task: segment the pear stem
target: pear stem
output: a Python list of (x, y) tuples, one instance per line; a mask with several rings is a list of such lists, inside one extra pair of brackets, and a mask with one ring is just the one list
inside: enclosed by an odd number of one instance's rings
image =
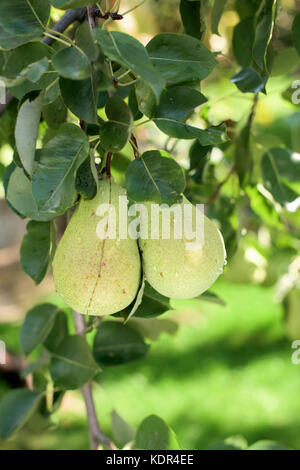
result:
[[(81, 388), (81, 392), (83, 396), (86, 408), (89, 428), (91, 448), (93, 450), (102, 450), (101, 444), (105, 445), (111, 450), (117, 450), (117, 448), (113, 442), (106, 436), (103, 433), (100, 427), (97, 416), (92, 392), (92, 382), (90, 381)], [(74, 311), (73, 312), (74, 321), (76, 333), (82, 336), (86, 335), (85, 334), (86, 328), (86, 323), (83, 315), (82, 315)]]
[(113, 154), (112, 152), (108, 152), (106, 162), (106, 173), (108, 178), (112, 177), (111, 176), (111, 161)]

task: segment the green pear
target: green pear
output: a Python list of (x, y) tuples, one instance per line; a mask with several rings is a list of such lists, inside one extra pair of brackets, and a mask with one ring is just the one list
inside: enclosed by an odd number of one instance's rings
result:
[[(139, 243), (142, 254), (144, 274), (150, 285), (162, 295), (173, 298), (195, 298), (211, 287), (223, 270), (226, 254), (223, 238), (215, 224), (202, 213), (203, 232), (202, 243), (195, 244), (195, 239), (185, 236), (183, 228), (181, 239), (174, 236), (174, 225), (177, 217), (168, 207), (159, 212), (159, 231), (156, 239), (151, 238), (151, 226), (154, 218), (150, 215), (152, 203), (146, 203), (148, 215), (142, 212), (140, 225), (141, 235)], [(198, 209), (183, 196), (182, 204), (178, 205), (183, 209), (183, 204), (191, 205), (191, 222), (194, 230), (196, 226), (196, 213)], [(162, 219), (170, 217), (170, 236), (167, 240), (162, 237)], [(190, 244), (194, 242), (192, 250)]]
[[(100, 182), (97, 194), (92, 200), (81, 200), (58, 246), (53, 263), (53, 277), (57, 291), (66, 302), (75, 310), (80, 313), (99, 316), (113, 314), (125, 308), (134, 300), (139, 286), (141, 274), (141, 262), (137, 242), (129, 237), (125, 239), (119, 238), (119, 196), (126, 196), (126, 191), (114, 182), (110, 177)], [(109, 232), (112, 227), (114, 210), (116, 215), (116, 238), (105, 236), (99, 239), (99, 222)], [(108, 212), (100, 214), (99, 209), (101, 204), (110, 204), (113, 209)]]

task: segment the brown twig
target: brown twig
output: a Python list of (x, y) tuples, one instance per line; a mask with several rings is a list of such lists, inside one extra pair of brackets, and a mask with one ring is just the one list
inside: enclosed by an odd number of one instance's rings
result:
[(106, 162), (106, 171), (107, 177), (111, 178), (111, 161), (113, 154), (112, 152), (108, 152)]
[(216, 189), (212, 195), (205, 203), (208, 204), (214, 201), (218, 196), (223, 186), (237, 170), (237, 168), (234, 164), (230, 170), (225, 179), (221, 182), (219, 184)]
[(130, 143), (132, 147), (134, 155), (135, 158), (139, 158), (140, 154), (139, 153), (138, 144), (136, 139), (133, 133), (132, 132), (130, 139)]
[[(103, 433), (99, 425), (94, 404), (92, 392), (92, 384), (93, 383), (89, 382), (81, 388), (81, 392), (83, 396), (86, 408), (89, 428), (91, 447), (92, 450), (99, 450), (102, 444), (106, 445), (110, 450), (117, 450), (117, 448), (113, 442), (106, 436)], [(76, 333), (82, 336), (84, 336), (86, 328), (86, 324), (84, 316), (74, 311), (73, 312), (74, 321)]]

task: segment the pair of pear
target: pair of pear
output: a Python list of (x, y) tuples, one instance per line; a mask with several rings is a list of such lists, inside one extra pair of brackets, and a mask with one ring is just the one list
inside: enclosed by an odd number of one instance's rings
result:
[[(59, 244), (53, 263), (53, 276), (57, 291), (68, 304), (78, 312), (91, 315), (106, 315), (115, 313), (125, 308), (135, 299), (141, 280), (141, 261), (137, 241), (129, 237), (125, 239), (119, 238), (119, 196), (126, 196), (126, 191), (114, 182), (111, 177), (100, 182), (98, 194), (91, 200), (81, 200)], [(210, 287), (222, 271), (226, 255), (222, 236), (214, 224), (204, 216), (204, 245), (198, 249), (188, 250), (186, 238), (176, 239), (172, 236), (168, 240), (161, 237), (157, 239), (139, 239), (142, 256), (144, 275), (151, 286), (164, 296), (175, 298), (193, 298), (198, 296)], [(99, 219), (96, 212), (100, 204), (109, 204), (115, 209), (116, 219), (116, 239), (107, 238), (100, 239), (96, 232)], [(106, 229), (109, 233), (110, 216), (108, 216)], [(141, 218), (141, 225), (147, 221)], [(191, 204), (185, 199), (183, 204)], [(193, 206), (192, 212), (198, 210)]]

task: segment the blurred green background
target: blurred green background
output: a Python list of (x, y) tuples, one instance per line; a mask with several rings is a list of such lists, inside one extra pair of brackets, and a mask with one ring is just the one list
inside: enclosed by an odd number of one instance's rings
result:
[[(162, 334), (157, 342), (153, 342), (149, 355), (143, 361), (104, 370), (94, 387), (95, 401), (100, 422), (107, 435), (111, 433), (110, 414), (114, 409), (135, 428), (147, 415), (156, 414), (161, 417), (174, 429), (183, 448), (188, 449), (209, 448), (230, 436), (242, 435), (250, 444), (261, 439), (275, 440), (290, 448), (300, 449), (300, 402), (299, 398), (300, 366), (292, 363), (292, 339), (300, 339), (299, 291), (293, 288), (299, 280), (299, 244), (295, 240), (297, 234), (279, 226), (274, 240), (273, 228), (277, 229), (278, 215), (272, 211), (267, 211), (258, 197), (254, 220), (250, 220), (235, 255), (230, 259), (224, 274), (211, 289), (227, 304), (223, 306), (203, 301), (173, 301), (174, 310), (163, 317), (173, 319), (179, 327), (175, 335)], [(12, 357), (20, 357), (18, 332), (26, 311), (37, 303), (53, 297), (54, 287), (49, 275), (38, 288), (21, 270), (18, 261), (20, 243), (25, 230), (26, 221), (19, 220), (0, 198), (1, 235), (0, 240), (0, 339), (4, 340)], [(286, 146), (300, 153), (300, 105), (292, 105), (290, 98), (292, 81), (299, 77), (300, 60), (289, 47), (283, 52), (276, 55), (273, 75), (268, 83), (267, 94), (260, 97), (254, 126), (255, 154), (257, 162), (266, 150), (275, 146)], [(219, 63), (211, 77), (203, 85), (202, 92), (209, 98), (208, 109), (210, 122), (217, 124), (223, 120), (233, 120), (238, 128), (247, 118), (253, 102), (253, 95), (240, 93), (229, 79), (239, 68), (234, 61), (229, 47), (234, 27), (239, 21), (239, 17), (233, 9), (234, 3), (229, 1), (220, 25), (221, 37), (207, 35), (206, 42), (209, 47), (222, 52), (218, 57)], [(89, 441), (84, 405), (79, 392), (67, 392), (59, 410), (49, 418), (34, 417), (26, 427), (8, 441), (0, 442), (0, 449), (89, 449)], [(181, 31), (177, 0), (149, 1), (119, 24), (119, 28), (146, 43), (158, 31)], [(143, 148), (164, 147), (166, 138), (150, 123), (139, 130), (138, 139)], [(11, 125), (8, 116), (0, 118), (0, 156), (1, 168), (7, 165), (12, 157), (12, 149), (5, 139), (6, 126)], [(18, 387), (22, 381), (17, 373), (0, 370), (0, 398), (10, 388)], [(296, 0), (283, 0), (280, 23), (283, 30), (288, 28), (297, 9)], [(190, 142), (184, 141), (171, 151), (186, 168)], [(224, 156), (219, 150), (212, 160), (219, 164), (217, 171), (222, 174)], [(299, 224), (299, 211), (287, 214), (287, 223)], [(236, 186), (230, 184), (223, 189), (229, 197), (236, 193)], [(114, 176), (121, 181), (120, 168), (115, 167)], [(121, 1), (124, 9), (137, 2)], [(62, 13), (55, 10), (54, 20)]]

